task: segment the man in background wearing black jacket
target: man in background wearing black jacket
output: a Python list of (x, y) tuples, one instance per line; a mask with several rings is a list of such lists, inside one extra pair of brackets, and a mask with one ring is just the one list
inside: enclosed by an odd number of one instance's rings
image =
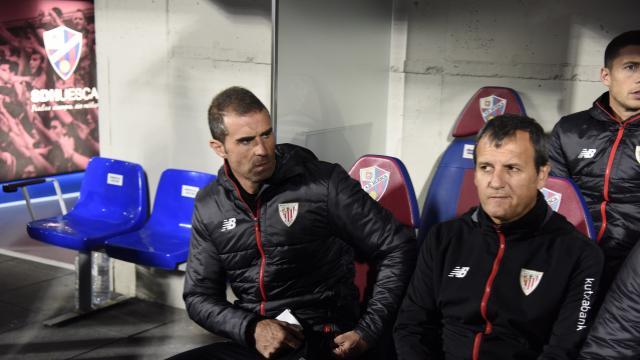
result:
[[(320, 161), (309, 150), (290, 144), (276, 145), (270, 116), (263, 104), (248, 90), (234, 86), (217, 95), (209, 108), (209, 123), (212, 134), (211, 147), (225, 161), (216, 180), (198, 193), (193, 218), (190, 252), (185, 280), (184, 298), (189, 316), (203, 328), (234, 341), (214, 344), (179, 355), (175, 359), (296, 359), (368, 359), (370, 350), (384, 340), (381, 334), (390, 328), (415, 264), (415, 236), (376, 202), (338, 165)], [(354, 251), (376, 265), (377, 275), (371, 297), (364, 312), (360, 315), (357, 290), (354, 284)], [(227, 281), (238, 298), (234, 304), (227, 301), (225, 290)]]
[(436, 225), (429, 233), (420, 251), (417, 267), (400, 310), (394, 331), (397, 352), (400, 360), (517, 359), (574, 359), (587, 335), (604, 259), (595, 242), (582, 235), (562, 216), (551, 210), (538, 190), (544, 186), (549, 170), (543, 130), (533, 119), (511, 115), (503, 115), (490, 120), (479, 133), (474, 158), (476, 164), (475, 182), (481, 204), (459, 218)]
[(623, 33), (612, 40), (605, 49), (604, 64), (600, 76), (602, 83), (610, 89), (594, 102), (591, 109), (563, 117), (554, 127), (549, 145), (549, 154), (553, 174), (571, 178), (579, 187), (589, 207), (599, 242), (605, 256), (605, 264), (601, 288), (604, 292), (609, 286), (627, 255), (640, 238), (640, 29)]

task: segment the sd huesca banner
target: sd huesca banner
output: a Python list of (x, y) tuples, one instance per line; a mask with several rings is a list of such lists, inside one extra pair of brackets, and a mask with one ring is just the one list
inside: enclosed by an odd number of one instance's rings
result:
[(94, 10), (93, 1), (66, 1), (25, 0), (8, 2), (2, 6), (0, 17), (0, 182), (79, 171), (85, 168), (90, 157), (99, 155), (98, 116), (98, 98), (96, 76)]

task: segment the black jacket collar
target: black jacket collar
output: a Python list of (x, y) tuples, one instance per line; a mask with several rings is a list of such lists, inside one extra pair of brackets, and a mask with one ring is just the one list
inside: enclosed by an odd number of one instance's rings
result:
[(505, 234), (510, 236), (521, 237), (518, 235), (527, 235), (526, 238), (535, 233), (548, 221), (552, 214), (552, 210), (548, 205), (541, 192), (538, 190), (536, 202), (533, 208), (520, 218), (512, 222), (499, 225), (495, 224), (488, 214), (485, 213), (481, 206), (476, 209), (472, 215), (472, 219), (478, 222), (484, 231), (494, 232), (498, 229)]
[[(272, 176), (265, 181), (258, 194), (263, 192), (269, 187), (283, 183), (290, 178), (298, 175), (304, 173), (304, 163), (311, 161), (318, 161), (317, 157), (309, 150), (303, 147), (292, 144), (285, 143), (276, 145), (276, 167)], [(240, 186), (232, 173), (226, 159), (223, 164), (218, 173), (218, 182), (226, 189), (234, 193), (239, 197), (238, 190)]]
[[(622, 123), (615, 117), (613, 109), (610, 107), (609, 98), (609, 92), (604, 92), (599, 98), (595, 100), (592, 107), (589, 111), (592, 117), (599, 120), (606, 121), (612, 121), (618, 124)], [(624, 123), (640, 125), (640, 121), (635, 121), (640, 119), (640, 113), (632, 116), (627, 119), (625, 119)]]

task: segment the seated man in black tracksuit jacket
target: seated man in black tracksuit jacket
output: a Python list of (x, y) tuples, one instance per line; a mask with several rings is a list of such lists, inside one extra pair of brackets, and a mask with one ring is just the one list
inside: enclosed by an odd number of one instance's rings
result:
[(590, 360), (617, 360), (640, 359), (640, 300), (640, 250), (640, 241), (632, 250), (620, 270), (608, 292), (595, 320), (592, 328), (581, 351), (579, 359)]
[[(209, 124), (213, 137), (211, 148), (225, 160), (216, 180), (198, 193), (193, 217), (190, 250), (185, 281), (184, 298), (189, 316), (203, 328), (234, 341), (214, 344), (181, 354), (174, 359), (261, 359), (265, 358), (292, 359), (369, 359), (374, 347), (385, 340), (381, 334), (390, 329), (415, 264), (415, 236), (376, 202), (338, 165), (319, 161), (309, 150), (290, 144), (276, 146), (270, 116), (263, 104), (248, 90), (234, 86), (217, 95), (209, 107)], [(376, 264), (377, 274), (371, 297), (365, 310), (360, 314), (357, 289), (354, 284), (354, 252)], [(228, 282), (238, 299), (235, 303), (228, 303), (225, 290)], [(288, 321), (275, 319), (287, 310), (292, 314)]]
[(606, 258), (601, 289), (605, 291), (613, 281), (618, 270), (631, 250), (640, 238), (640, 30), (626, 32), (615, 37), (605, 49), (604, 66), (601, 70), (601, 81), (609, 90), (596, 99), (590, 109), (565, 116), (554, 126), (548, 149), (553, 175), (569, 177), (578, 185), (588, 205), (597, 235), (597, 240)]
[(503, 115), (490, 120), (479, 133), (474, 158), (476, 164), (475, 181), (481, 205), (458, 218), (436, 225), (430, 232), (419, 253), (417, 267), (398, 315), (394, 331), (397, 352), (400, 360), (427, 359), (574, 359), (590, 327), (593, 306), (603, 265), (603, 256), (595, 242), (582, 235), (562, 216), (552, 211), (538, 190), (544, 186), (549, 170), (542, 128), (532, 118), (510, 115)]

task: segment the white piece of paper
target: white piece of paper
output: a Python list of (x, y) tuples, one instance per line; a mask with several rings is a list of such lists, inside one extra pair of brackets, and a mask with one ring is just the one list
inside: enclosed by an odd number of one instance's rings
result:
[(290, 309), (286, 309), (276, 317), (276, 320), (279, 320), (293, 325), (297, 325), (300, 326), (300, 324), (293, 314)]

